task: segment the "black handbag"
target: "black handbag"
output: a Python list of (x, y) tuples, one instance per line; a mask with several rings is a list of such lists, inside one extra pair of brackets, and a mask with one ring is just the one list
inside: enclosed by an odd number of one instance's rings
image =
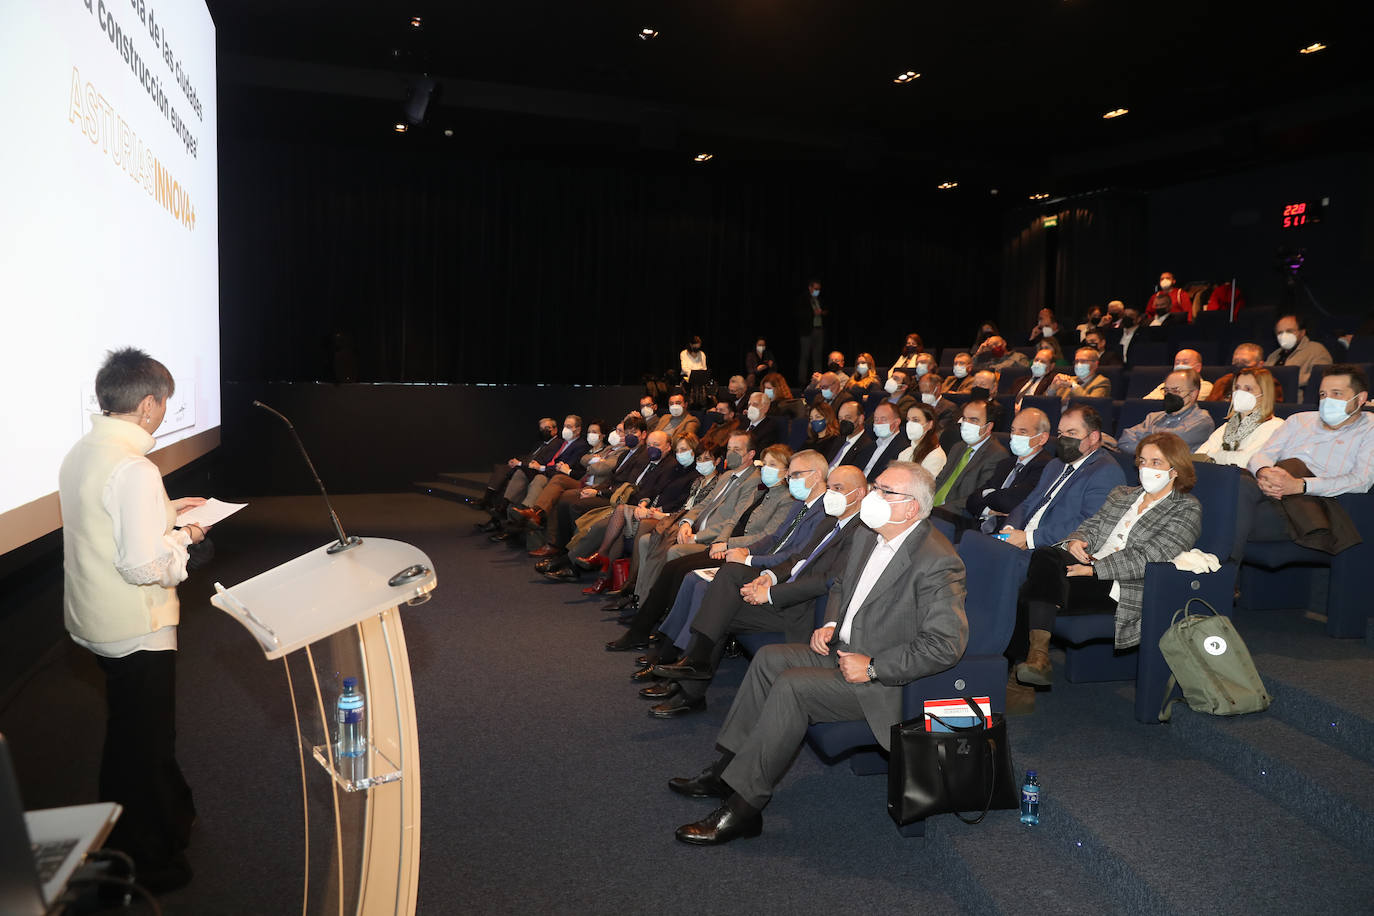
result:
[[(924, 716), (893, 725), (888, 776), (888, 812), (899, 827), (937, 814), (952, 813), (968, 824), (980, 823), (990, 809), (1019, 809), (1020, 796), (1007, 738), (1005, 716), (994, 714), (990, 727), (950, 725), (932, 714), (930, 718), (948, 728), (949, 732), (927, 732)], [(983, 717), (972, 698), (963, 698), (977, 718)], [(975, 818), (966, 817), (960, 811), (979, 811)]]

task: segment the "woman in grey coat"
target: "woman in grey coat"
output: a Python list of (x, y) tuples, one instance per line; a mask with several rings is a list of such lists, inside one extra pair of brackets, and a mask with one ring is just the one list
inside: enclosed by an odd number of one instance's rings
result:
[(1135, 454), (1142, 485), (1117, 487), (1109, 493), (1103, 507), (1060, 544), (1035, 549), (1019, 598), (1029, 625), (1029, 648), (1025, 662), (1016, 667), (1015, 678), (1023, 684), (1049, 685), (1051, 670), (1048, 649), (1054, 618), (1061, 614), (1115, 613), (1115, 647), (1125, 649), (1139, 644), (1146, 564), (1167, 561), (1194, 546), (1201, 531), (1202, 506), (1190, 492), (1197, 481), (1188, 446), (1174, 433), (1154, 433), (1141, 440)]

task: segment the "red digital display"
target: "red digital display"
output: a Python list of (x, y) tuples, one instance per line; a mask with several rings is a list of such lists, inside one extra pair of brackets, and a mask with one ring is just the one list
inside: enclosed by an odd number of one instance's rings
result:
[(1308, 219), (1308, 204), (1304, 202), (1290, 204), (1285, 206), (1283, 212), (1283, 228), (1292, 228), (1305, 224)]

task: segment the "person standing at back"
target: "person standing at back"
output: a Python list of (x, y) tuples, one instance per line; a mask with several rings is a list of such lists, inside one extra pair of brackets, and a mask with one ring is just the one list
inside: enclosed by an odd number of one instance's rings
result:
[(814, 279), (808, 283), (805, 294), (799, 299), (796, 309), (796, 316), (799, 339), (799, 360), (797, 378), (799, 385), (808, 380), (812, 371), (820, 371), (824, 365), (822, 361), (825, 350), (824, 317), (829, 313), (823, 308), (820, 296), (821, 283)]

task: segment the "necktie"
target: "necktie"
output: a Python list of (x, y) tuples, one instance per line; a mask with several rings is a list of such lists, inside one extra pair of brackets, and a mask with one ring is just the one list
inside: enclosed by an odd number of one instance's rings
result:
[(1061, 474), (1056, 480), (1054, 484), (1047, 490), (1045, 495), (1030, 513), (1026, 517), (1028, 521), (1034, 517), (1050, 500), (1057, 490), (1068, 478), (1073, 472), (1074, 468), (1071, 464), (1065, 466)]
[(649, 462), (644, 469), (636, 479), (635, 484), (637, 487), (650, 470), (657, 466), (658, 462)]
[(808, 512), (811, 506), (803, 504), (800, 510), (793, 518), (790, 524), (776, 546), (770, 551), (770, 555), (778, 553), (785, 545), (797, 528), (804, 517)]
[(1279, 354), (1275, 362), (1274, 366), (1284, 366), (1288, 357), (1294, 351), (1287, 350), (1280, 348)]
[(708, 518), (721, 503), (739, 478), (732, 474), (712, 501), (703, 510), (696, 520), (693, 526), (693, 531), (699, 531), (703, 529)]
[(826, 536), (801, 563), (793, 567), (793, 571), (787, 580), (789, 583), (795, 581), (798, 577), (827, 546), (842, 529), (838, 521)]
[(967, 447), (951, 474), (936, 492), (933, 502), (936, 507), (943, 505), (949, 492), (969, 462), (973, 454), (973, 449)]
[[(997, 523), (1001, 517), (989, 513), (985, 518), (980, 528), (984, 533), (991, 534), (995, 532)], [(1008, 489), (1014, 482), (1024, 465), (1020, 462), (1015, 462), (1011, 471), (1007, 476), (1002, 485), (1001, 489)]]

